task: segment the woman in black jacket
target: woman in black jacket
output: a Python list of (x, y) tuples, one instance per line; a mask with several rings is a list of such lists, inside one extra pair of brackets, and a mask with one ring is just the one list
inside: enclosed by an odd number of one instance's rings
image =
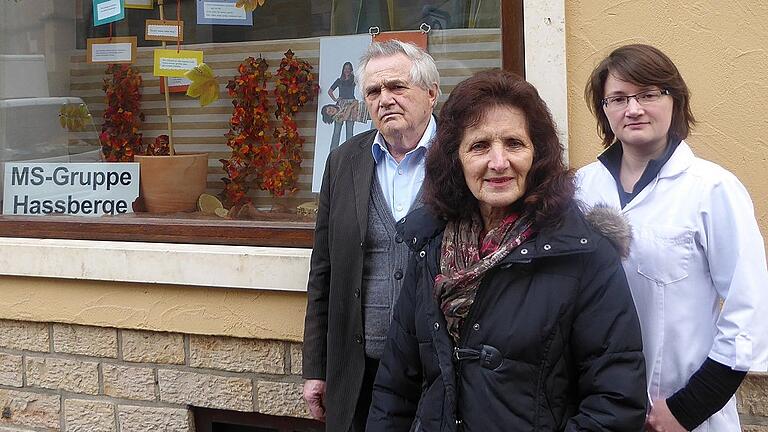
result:
[(498, 70), (480, 73), (456, 86), (439, 114), (437, 135), (427, 158), (423, 196), (426, 206), (405, 218), (398, 230), (415, 252), (394, 315), (387, 344), (376, 378), (367, 431), (641, 431), (646, 413), (645, 370), (639, 324), (615, 245), (593, 228), (597, 224), (628, 242), (627, 228), (621, 221), (595, 215), (589, 222), (573, 202), (574, 180), (562, 161), (562, 150), (550, 113), (533, 86), (512, 74)]

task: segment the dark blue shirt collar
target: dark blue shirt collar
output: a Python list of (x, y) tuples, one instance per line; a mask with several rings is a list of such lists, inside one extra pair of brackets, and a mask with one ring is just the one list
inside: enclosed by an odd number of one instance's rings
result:
[(621, 184), (620, 177), (621, 160), (623, 155), (623, 149), (620, 141), (615, 142), (597, 158), (609, 171), (615, 180), (620, 200), (621, 206), (623, 208), (658, 175), (661, 169), (671, 157), (674, 152), (682, 141), (681, 139), (670, 139), (664, 153), (657, 159), (653, 159), (649, 161), (643, 173), (631, 192), (626, 192)]

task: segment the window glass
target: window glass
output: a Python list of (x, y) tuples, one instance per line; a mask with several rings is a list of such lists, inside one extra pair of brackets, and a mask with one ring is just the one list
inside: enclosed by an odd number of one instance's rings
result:
[[(105, 0), (7, 0), (0, 2), (0, 162), (96, 162), (105, 161), (105, 117), (111, 116), (104, 86), (116, 91), (126, 89), (126, 83), (137, 83), (141, 95), (138, 111), (131, 120), (120, 124), (133, 134), (112, 134), (113, 139), (138, 140), (143, 148), (150, 147), (169, 134), (168, 110), (172, 116), (172, 140), (177, 153), (205, 153), (205, 192), (231, 205), (223, 194), (228, 175), (223, 161), (232, 160), (233, 151), (228, 145), (235, 107), (227, 89), (248, 57), (266, 60), (271, 78), (266, 81), (270, 111), (269, 122), (264, 128), (266, 143), (274, 146), (274, 133), (283, 123), (272, 114), (277, 107), (273, 93), (279, 64), (288, 50), (311, 65), (319, 86), (318, 93), (292, 117), (304, 143), (299, 152), (301, 159), (295, 191), (286, 191), (281, 195), (264, 189), (265, 179), (254, 178), (244, 199), (254, 205), (236, 208), (237, 214), (174, 213), (172, 217), (210, 220), (212, 225), (227, 219), (312, 222), (317, 193), (313, 191), (313, 171), (328, 154), (329, 140), (317, 141), (317, 130), (331, 136), (335, 124), (323, 125), (320, 110), (329, 100), (327, 94), (334, 80), (329, 71), (322, 76), (321, 44), (337, 36), (366, 35), (373, 26), (379, 31), (417, 31), (423, 22), (429, 25), (428, 50), (436, 60), (441, 75), (442, 103), (455, 85), (478, 70), (501, 66), (500, 0), (328, 0), (267, 0), (250, 13), (252, 25), (199, 24), (200, 8), (236, 0), (206, 1), (202, 0), (164, 1), (164, 19), (175, 20), (178, 14), (184, 22), (181, 50), (202, 51), (203, 60), (211, 69), (218, 86), (219, 99), (201, 108), (199, 100), (174, 91), (164, 98), (160, 78), (154, 75), (154, 50), (161, 48), (161, 41), (145, 40), (145, 21), (160, 19), (160, 6), (154, 1), (151, 9), (125, 8), (124, 17), (110, 24), (95, 25), (93, 7), (104, 7)], [(88, 39), (136, 36), (137, 46), (130, 73), (125, 67), (104, 65), (88, 63)], [(139, 213), (114, 217), (156, 217), (162, 210), (149, 212), (139, 201), (135, 208)], [(343, 65), (334, 58), (328, 69), (338, 78)], [(170, 178), (167, 173), (164, 182), (175, 186), (195, 177)], [(115, 73), (125, 75), (120, 83), (110, 84)], [(168, 40), (166, 49), (177, 50), (177, 42)], [(217, 204), (202, 200), (209, 213)], [(360, 122), (353, 130), (358, 133), (368, 126)], [(347, 59), (356, 67), (357, 57)]]

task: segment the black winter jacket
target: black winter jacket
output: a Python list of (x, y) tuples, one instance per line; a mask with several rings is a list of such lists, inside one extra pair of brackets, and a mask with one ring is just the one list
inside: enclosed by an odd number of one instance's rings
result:
[(454, 431), (479, 432), (502, 431), (597, 431), (634, 432), (642, 430), (646, 411), (646, 381), (639, 322), (617, 252), (610, 242), (592, 229), (575, 205), (557, 230), (543, 231), (513, 251), (501, 264), (485, 276), (462, 329), (458, 349), (446, 331), (445, 319), (431, 293), (438, 270), (443, 224), (424, 209), (412, 213), (398, 229), (415, 251), (394, 315), (386, 348), (377, 374), (367, 431)]

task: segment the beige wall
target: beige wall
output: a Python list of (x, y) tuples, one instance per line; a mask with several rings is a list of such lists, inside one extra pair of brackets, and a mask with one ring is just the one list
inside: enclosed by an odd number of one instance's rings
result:
[(723, 1), (719, 0), (667, 0), (624, 2), (612, 0), (566, 0), (566, 27), (570, 160), (573, 167), (580, 167), (592, 161), (601, 150), (595, 129), (595, 123), (584, 102), (583, 88), (594, 65), (614, 48), (627, 43), (647, 43), (657, 46), (670, 56), (682, 73), (692, 93), (692, 108), (699, 123), (687, 140), (697, 155), (715, 162), (736, 174), (750, 192), (764, 239), (768, 236), (768, 120), (765, 107), (768, 103), (768, 3), (764, 0)]
[(245, 290), (188, 286), (91, 281), (30, 277), (5, 277), (0, 278), (0, 318), (13, 320), (69, 323), (86, 325), (184, 333), (295, 341), (302, 341), (306, 297), (305, 293), (259, 290)]

